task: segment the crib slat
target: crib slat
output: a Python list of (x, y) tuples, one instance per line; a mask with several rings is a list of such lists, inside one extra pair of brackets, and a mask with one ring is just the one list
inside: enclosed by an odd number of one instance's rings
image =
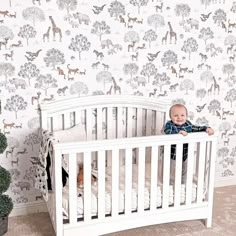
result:
[(119, 161), (119, 150), (116, 149), (112, 151), (112, 216), (118, 216), (119, 196)]
[(122, 117), (123, 119), (122, 112), (123, 108), (122, 107), (118, 107), (117, 110), (117, 138), (121, 138), (123, 135), (123, 130), (124, 124), (123, 126), (123, 121)]
[(138, 212), (140, 212), (144, 211), (144, 204), (145, 198), (144, 194), (145, 180), (145, 148), (139, 148), (138, 163)]
[(139, 108), (137, 110), (137, 137), (141, 137), (142, 135), (142, 128), (143, 124), (142, 126), (143, 123), (142, 110), (143, 109)]
[(131, 213), (131, 201), (132, 195), (131, 197), (132, 191), (132, 149), (129, 148), (125, 150), (125, 213), (126, 215)]
[(148, 109), (147, 111), (146, 124), (146, 136), (152, 135), (151, 134), (151, 130), (152, 126), (151, 128), (152, 122), (152, 110)]
[(70, 112), (67, 112), (63, 114), (63, 128), (66, 129), (67, 129), (71, 127), (70, 120)]
[(133, 122), (132, 118), (133, 114), (133, 109), (130, 107), (128, 107), (127, 110), (127, 137), (132, 137), (132, 122), (133, 124), (132, 120)]
[(97, 125), (96, 123), (97, 129), (96, 128), (97, 134), (97, 139), (99, 139), (99, 140), (103, 138), (102, 122), (102, 117), (103, 119), (102, 114), (102, 108), (97, 108)]
[(151, 186), (150, 193), (151, 191), (150, 198), (150, 208), (151, 210), (155, 210), (156, 208), (157, 189), (157, 185), (158, 171), (158, 161), (159, 151), (157, 146), (152, 146), (151, 157)]
[(174, 199), (174, 203), (175, 207), (178, 207), (180, 205), (181, 187), (182, 168), (182, 158), (183, 148), (183, 144), (177, 144), (176, 147), (176, 156), (175, 177), (175, 184)]
[(200, 142), (200, 146), (199, 163), (198, 175), (197, 190), (197, 203), (201, 203), (203, 200), (203, 191), (204, 173), (205, 162), (206, 146), (206, 141), (202, 141), (204, 142)]
[(52, 130), (54, 131), (61, 130), (62, 128), (62, 115), (59, 115), (57, 114), (53, 116), (52, 119)]
[(83, 170), (84, 174), (84, 221), (90, 221), (91, 219), (91, 152), (84, 152), (84, 162), (83, 160), (84, 166), (83, 166), (84, 168)]
[(74, 127), (76, 125), (75, 120), (75, 111), (74, 111), (70, 113), (70, 127)]
[(114, 108), (110, 107), (108, 108), (107, 109), (107, 117), (106, 121), (107, 127), (107, 138), (109, 139), (114, 138), (113, 127), (113, 120), (112, 109)]
[(75, 111), (75, 123), (76, 125), (82, 123), (81, 118), (81, 110), (76, 109), (78, 110)]
[(74, 224), (75, 223), (77, 222), (77, 180), (77, 174), (76, 176), (77, 170), (77, 166), (76, 153), (72, 153), (70, 154), (69, 155), (69, 217), (70, 223)]
[[(207, 142), (206, 145), (206, 154), (205, 163), (204, 178), (204, 193), (206, 190), (206, 194), (207, 192), (209, 181), (209, 172), (210, 164), (211, 148), (211, 142)], [(208, 198), (208, 196), (205, 197)]]
[(169, 202), (169, 187), (170, 169), (170, 145), (165, 145), (164, 148), (164, 157), (163, 174), (163, 179), (162, 202), (162, 208), (164, 209), (168, 208)]
[(188, 146), (188, 159), (186, 160), (187, 162), (187, 172), (186, 189), (186, 205), (191, 205), (192, 199), (192, 195), (193, 177), (193, 172), (194, 158), (194, 143), (189, 143)]
[[(115, 137), (113, 121), (113, 109), (114, 108), (111, 107), (107, 108), (106, 127), (107, 125), (106, 133), (107, 131), (107, 139), (110, 139)], [(108, 158), (107, 159), (107, 166), (111, 166), (112, 165), (112, 161), (111, 158)], [(111, 151), (107, 151), (107, 153), (108, 157), (110, 156)]]
[(90, 140), (92, 139), (92, 127), (93, 129), (92, 124), (92, 109), (86, 109), (86, 125), (87, 139)]
[(163, 113), (162, 113), (158, 111), (156, 111), (155, 124), (155, 134), (161, 134), (162, 128), (163, 128), (162, 125), (163, 127), (164, 118)]
[(105, 217), (105, 151), (99, 151), (98, 154), (98, 218), (100, 219), (104, 219)]
[(52, 121), (52, 117), (48, 117), (50, 118), (47, 118), (47, 126), (45, 127), (48, 127), (44, 129), (52, 132), (53, 130)]

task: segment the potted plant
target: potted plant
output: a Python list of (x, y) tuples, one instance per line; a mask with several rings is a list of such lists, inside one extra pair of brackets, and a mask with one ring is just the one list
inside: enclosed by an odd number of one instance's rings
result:
[[(10, 185), (11, 181), (11, 177), (10, 172), (1, 166), (0, 167), (0, 236), (1, 236), (7, 232), (8, 226), (8, 217), (13, 208), (13, 204), (12, 200), (8, 195), (4, 194), (8, 189)], [(4, 134), (0, 133), (0, 153), (3, 153), (5, 150), (7, 146), (7, 140)]]

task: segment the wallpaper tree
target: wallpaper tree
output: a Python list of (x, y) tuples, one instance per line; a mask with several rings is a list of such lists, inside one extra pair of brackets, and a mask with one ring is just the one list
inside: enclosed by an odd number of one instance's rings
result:
[(236, 37), (233, 35), (229, 35), (225, 38), (224, 43), (224, 45), (227, 46), (231, 46), (231, 45), (235, 46), (236, 44)]
[(32, 133), (28, 135), (25, 137), (24, 145), (25, 144), (31, 147), (32, 152), (35, 144), (39, 144), (40, 143), (40, 139), (39, 135), (35, 133)]
[(182, 17), (182, 21), (184, 22), (184, 18), (189, 16), (191, 11), (191, 9), (188, 4), (187, 4), (179, 3), (181, 4), (177, 4), (174, 10), (175, 10), (175, 12), (176, 16), (180, 16)]
[(161, 93), (162, 91), (162, 89), (164, 85), (169, 85), (170, 83), (170, 77), (168, 76), (167, 75), (164, 71), (162, 74), (158, 73), (154, 75), (156, 76), (154, 76), (152, 84), (155, 86), (159, 87), (160, 91)]
[(70, 11), (72, 11), (76, 10), (78, 4), (77, 0), (57, 0), (56, 2), (58, 6), (58, 7), (60, 10), (64, 10), (64, 8), (67, 12), (67, 15), (70, 15)]
[(49, 50), (48, 50), (45, 57), (43, 59), (46, 64), (47, 67), (51, 66), (53, 70), (55, 70), (57, 65), (60, 65), (65, 63), (64, 53), (63, 53), (58, 49), (53, 48)]
[(109, 12), (111, 17), (115, 17), (116, 20), (118, 20), (118, 18), (121, 14), (121, 16), (125, 15), (126, 11), (125, 13), (125, 7), (121, 2), (117, 1), (112, 1), (114, 2), (111, 2), (109, 9), (108, 7), (108, 12)]
[(25, 25), (22, 27), (20, 27), (20, 32), (19, 30), (18, 36), (26, 39), (27, 45), (29, 45), (29, 39), (33, 38), (35, 37), (37, 33), (34, 29), (33, 27), (28, 24), (26, 25)]
[(111, 72), (106, 71), (103, 71), (99, 72), (96, 76), (96, 80), (98, 83), (102, 83), (103, 85), (103, 89), (106, 90), (106, 84), (112, 82), (112, 76)]
[(35, 88), (40, 89), (44, 91), (46, 97), (48, 94), (48, 89), (53, 88), (54, 88), (58, 87), (57, 82), (58, 81), (54, 78), (53, 78), (51, 74), (48, 74), (44, 75), (39, 75), (36, 80), (35, 87)]
[(164, 51), (163, 57), (161, 59), (163, 66), (166, 66), (167, 65), (168, 70), (172, 64), (173, 65), (177, 63), (178, 61), (177, 55), (174, 51), (170, 50), (169, 50), (165, 52)]
[(193, 38), (191, 37), (184, 41), (184, 44), (181, 50), (187, 53), (188, 53), (189, 57), (188, 57), (190, 61), (191, 57), (191, 53), (196, 52), (198, 49), (198, 45), (197, 41)]
[(223, 22), (224, 23), (225, 23), (227, 19), (226, 18), (226, 13), (221, 9), (219, 9), (215, 11), (213, 17), (214, 23), (215, 23), (219, 26), (221, 26)]
[(231, 108), (233, 107), (233, 102), (236, 101), (236, 90), (233, 88), (227, 92), (225, 99), (226, 101), (230, 102)]
[[(140, 42), (140, 38), (138, 33), (135, 31), (132, 30), (127, 32), (126, 33), (124, 36), (124, 42), (128, 43), (126, 42), (135, 43), (133, 44)], [(132, 47), (132, 52), (134, 49), (134, 47)], [(128, 46), (128, 52), (130, 51)]]
[(227, 74), (228, 78), (226, 79), (229, 79), (230, 75), (234, 73), (235, 69), (235, 66), (233, 64), (229, 63), (225, 64), (224, 63), (222, 70), (224, 74)]
[(181, 91), (185, 91), (185, 94), (188, 95), (189, 90), (194, 90), (194, 85), (193, 81), (189, 79), (187, 79), (183, 80), (180, 84), (180, 89)]
[(34, 7), (29, 7), (23, 10), (22, 15), (25, 20), (30, 20), (33, 24), (34, 27), (36, 25), (34, 24), (38, 21), (40, 22), (45, 21), (45, 17), (44, 12), (38, 7), (36, 7), (32, 6)]
[[(14, 37), (13, 31), (8, 27), (3, 25), (0, 25), (0, 39), (6, 39), (10, 40), (8, 39), (13, 39)], [(0, 51), (2, 47), (2, 42), (0, 45)], [(5, 49), (7, 49), (6, 47), (5, 45)]]
[(80, 61), (81, 59), (81, 53), (84, 51), (88, 51), (90, 48), (91, 44), (85, 36), (81, 34), (78, 35), (76, 35), (73, 39), (72, 37), (71, 42), (69, 46), (69, 49), (74, 50), (72, 51), (78, 52), (79, 58)]
[(206, 46), (207, 40), (214, 38), (214, 33), (210, 28), (210, 27), (205, 28), (204, 26), (200, 31), (199, 38), (203, 40), (204, 40)]
[(28, 79), (29, 87), (30, 85), (30, 83), (31, 79), (37, 77), (39, 75), (40, 71), (35, 64), (30, 63), (32, 62), (27, 62), (29, 63), (25, 63), (22, 67), (21, 65), (20, 70), (18, 74), (18, 75), (24, 78)]
[(144, 6), (148, 6), (147, 5), (149, 1), (150, 0), (130, 0), (130, 3), (135, 6), (137, 6), (138, 10), (138, 14), (140, 14), (140, 8)]
[(206, 90), (204, 89), (199, 89), (196, 91), (196, 95), (199, 99), (200, 97), (201, 102), (202, 100), (206, 95)]
[(204, 6), (205, 4), (205, 9), (207, 9), (207, 7), (211, 4), (212, 0), (201, 0), (201, 2)]
[(87, 85), (85, 83), (78, 81), (79, 82), (75, 82), (70, 88), (70, 94), (73, 95), (78, 95), (79, 98), (82, 95), (87, 95), (89, 90), (88, 89)]
[(24, 101), (23, 97), (22, 97), (18, 95), (15, 95), (13, 96), (9, 99), (7, 99), (6, 104), (4, 108), (4, 109), (15, 113), (15, 117), (17, 120), (18, 116), (17, 118), (18, 111), (25, 110), (27, 106), (27, 102), (25, 101)]
[(165, 21), (163, 16), (158, 14), (156, 14), (149, 16), (147, 19), (148, 26), (149, 25), (151, 26), (154, 27), (155, 31), (157, 31), (157, 28), (162, 27), (165, 25)]
[(100, 41), (102, 40), (102, 36), (106, 34), (110, 34), (111, 33), (110, 30), (110, 26), (107, 25), (105, 21), (100, 21), (102, 22), (96, 21), (93, 25), (93, 27), (91, 31), (92, 34), (96, 34), (98, 36)]
[(143, 39), (144, 40), (148, 42), (149, 44), (149, 49), (151, 46), (151, 42), (153, 42), (157, 40), (157, 35), (155, 31), (151, 29), (147, 31), (146, 31), (144, 36)]
[(129, 75), (130, 75), (130, 80), (132, 80), (133, 76), (137, 74), (139, 69), (138, 65), (134, 63), (127, 63), (129, 64), (125, 64), (123, 68), (124, 74)]
[(205, 87), (207, 88), (208, 87), (208, 83), (212, 82), (213, 80), (213, 76), (214, 76), (212, 72), (208, 70), (207, 70), (203, 72), (202, 72), (200, 76), (200, 80), (204, 82), (205, 82)]
[(217, 110), (221, 110), (221, 105), (219, 101), (215, 99), (214, 99), (210, 101), (208, 108), (209, 112), (215, 114)]
[(0, 65), (0, 76), (4, 76), (5, 78), (5, 86), (8, 82), (8, 78), (9, 76), (13, 76), (15, 72), (15, 68), (11, 63), (7, 63), (1, 62)]

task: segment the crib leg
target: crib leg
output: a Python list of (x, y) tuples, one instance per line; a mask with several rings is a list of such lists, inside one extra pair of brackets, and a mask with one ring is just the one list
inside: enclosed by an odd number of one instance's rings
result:
[(208, 228), (212, 227), (212, 217), (208, 217), (210, 218), (205, 219), (205, 226)]

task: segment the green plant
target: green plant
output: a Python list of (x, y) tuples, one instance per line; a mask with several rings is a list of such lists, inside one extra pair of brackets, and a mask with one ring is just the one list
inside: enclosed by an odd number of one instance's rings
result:
[(5, 135), (1, 133), (0, 134), (0, 154), (4, 152), (8, 144), (7, 143), (7, 139)]
[[(13, 203), (11, 198), (8, 195), (2, 194), (7, 191), (10, 185), (11, 181), (11, 177), (10, 172), (1, 166), (0, 167), (0, 217), (6, 217), (9, 215), (13, 208)], [(7, 146), (7, 139), (5, 135), (1, 133), (0, 134), (0, 153), (3, 153), (5, 150)]]
[(6, 169), (1, 166), (0, 167), (0, 194), (1, 194), (7, 191), (10, 185), (11, 181), (11, 177), (10, 172), (6, 170)]
[(0, 196), (0, 217), (7, 217), (11, 212), (13, 208), (13, 204), (12, 199), (7, 195), (3, 194), (1, 195)]

